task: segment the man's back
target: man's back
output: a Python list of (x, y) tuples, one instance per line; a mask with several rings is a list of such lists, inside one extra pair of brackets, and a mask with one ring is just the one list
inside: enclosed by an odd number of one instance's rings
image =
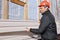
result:
[[(42, 14), (43, 16), (41, 19), (41, 25), (42, 23), (43, 23), (44, 25), (44, 26), (47, 25), (46, 29), (45, 30), (42, 34), (41, 32), (41, 35), (43, 38), (54, 39), (57, 37), (57, 32), (55, 20), (54, 16), (53, 16), (49, 10)], [(43, 22), (45, 21), (45, 17), (46, 19), (46, 23), (48, 23), (49, 22), (49, 24), (48, 24), (49, 25), (45, 24)], [(40, 26), (40, 29), (44, 29), (46, 27), (41, 28)], [(49, 21), (47, 21), (48, 19)]]

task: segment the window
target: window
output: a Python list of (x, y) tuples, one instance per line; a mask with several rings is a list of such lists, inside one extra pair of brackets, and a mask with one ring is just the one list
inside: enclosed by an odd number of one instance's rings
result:
[(4, 2), (3, 0), (3, 8), (5, 9), (1, 9), (4, 11), (2, 11), (3, 13), (2, 18), (4, 19), (8, 19), (21, 20), (26, 20), (24, 19), (32, 20), (36, 20), (36, 22), (38, 18), (39, 20), (38, 15), (38, 1), (36, 0), (8, 0), (10, 1), (5, 0)]
[(57, 17), (60, 21), (60, 0), (57, 0)]
[(38, 3), (37, 5), (37, 0), (28, 0), (28, 19), (31, 20), (37, 20), (37, 9)]
[(2, 6), (2, 0), (0, 0), (0, 20), (1, 18), (1, 14), (2, 8), (1, 10)]
[(9, 1), (9, 6), (8, 4), (9, 8), (9, 11), (8, 16), (9, 14), (9, 19), (11, 19), (22, 20), (24, 19), (24, 7), (16, 4)]

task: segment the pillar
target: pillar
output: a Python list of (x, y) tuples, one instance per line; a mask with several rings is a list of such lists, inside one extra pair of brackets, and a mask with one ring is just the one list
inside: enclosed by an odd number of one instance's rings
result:
[(25, 0), (26, 4), (24, 6), (24, 20), (28, 20), (28, 2), (27, 4), (28, 0)]
[(6, 0), (2, 0), (2, 19), (8, 19), (8, 1)]

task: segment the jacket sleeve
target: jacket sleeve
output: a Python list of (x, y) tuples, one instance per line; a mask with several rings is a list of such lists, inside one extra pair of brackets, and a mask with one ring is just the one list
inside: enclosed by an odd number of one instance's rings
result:
[(31, 32), (37, 34), (41, 34), (46, 31), (47, 28), (50, 23), (50, 21), (48, 17), (46, 16), (47, 17), (43, 17), (42, 22), (40, 24), (39, 29), (30, 29)]
[(32, 29), (31, 27), (30, 32), (31, 32), (35, 34), (38, 34), (38, 29)]

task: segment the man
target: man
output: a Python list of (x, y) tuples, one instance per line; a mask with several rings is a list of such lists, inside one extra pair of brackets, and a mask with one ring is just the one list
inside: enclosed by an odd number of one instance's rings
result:
[(40, 14), (41, 12), (43, 16), (42, 17), (40, 21), (40, 24), (39, 29), (37, 29), (27, 28), (26, 32), (27, 31), (29, 31), (36, 34), (41, 34), (41, 39), (44, 40), (56, 40), (57, 38), (57, 32), (55, 20), (54, 16), (52, 15), (49, 9), (50, 7), (50, 3), (46, 1), (42, 1), (39, 6), (40, 12)]

